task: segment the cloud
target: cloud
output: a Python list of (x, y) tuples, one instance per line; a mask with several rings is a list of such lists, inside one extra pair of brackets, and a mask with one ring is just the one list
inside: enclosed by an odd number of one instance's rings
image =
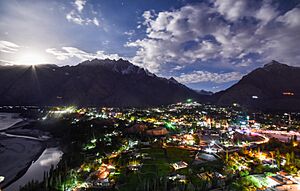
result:
[(186, 74), (182, 74), (178, 77), (175, 77), (176, 80), (182, 83), (190, 84), (194, 83), (205, 82), (224, 83), (234, 81), (241, 79), (242, 75), (241, 74), (237, 72), (221, 73), (216, 73), (205, 71), (193, 71), (192, 73)]
[(131, 36), (135, 34), (135, 30), (130, 30), (123, 33), (126, 34), (124, 35)]
[(283, 15), (278, 18), (277, 20), (280, 22), (282, 22), (289, 27), (296, 27), (296, 28), (300, 26), (300, 8), (297, 7), (289, 11)]
[(189, 4), (177, 9), (169, 11), (155, 12), (151, 10), (144, 12), (142, 16), (144, 20), (143, 24), (145, 27), (145, 37), (134, 41), (127, 42), (125, 46), (137, 48), (136, 54), (131, 61), (138, 65), (146, 68), (152, 72), (160, 73), (162, 69), (174, 66), (174, 63), (184, 66), (213, 60), (219, 63), (219, 67), (235, 67), (233, 63), (237, 63), (244, 68), (249, 67), (253, 64), (264, 63), (268, 62), (273, 59), (293, 65), (300, 62), (300, 51), (298, 43), (300, 40), (300, 20), (298, 19), (300, 15), (300, 11), (297, 7), (287, 12), (279, 11), (277, 6), (273, 5), (270, 1), (264, 1), (257, 3), (251, 1), (235, 0), (222, 1), (218, 0), (213, 3), (205, 3)]
[(161, 66), (170, 62), (173, 62), (181, 64), (192, 63), (199, 59), (204, 60), (208, 58), (213, 58), (219, 50), (219, 47), (209, 39), (204, 39), (203, 37), (217, 31), (218, 27), (226, 28), (226, 25), (217, 19), (213, 17), (215, 13), (205, 4), (201, 4), (197, 5), (188, 5), (183, 7), (178, 10), (161, 12), (157, 14), (150, 11), (145, 11), (143, 15), (145, 21), (143, 24), (147, 27), (146, 32), (147, 36), (146, 38), (137, 40), (133, 42), (128, 42), (125, 46), (139, 48), (135, 57), (131, 60), (137, 64), (145, 67), (153, 72), (158, 72)]
[(66, 16), (66, 19), (70, 22), (72, 22), (76, 24), (82, 25), (86, 23), (88, 24), (90, 22), (85, 22), (87, 21), (80, 16), (80, 15), (75, 13), (75, 11), (73, 11), (69, 12)]
[(7, 53), (13, 53), (17, 52), (20, 46), (14, 43), (7, 41), (0, 41), (0, 52)]
[[(84, 14), (82, 13), (86, 3), (86, 0), (75, 0), (74, 4), (73, 5), (74, 9), (73, 9), (69, 12), (66, 15), (66, 19), (70, 22), (72, 22), (79, 25), (88, 25), (92, 24), (98, 27), (100, 26), (100, 22), (99, 21), (95, 16), (89, 17), (84, 16)], [(91, 11), (94, 16), (95, 14), (96, 16), (97, 12), (93, 11)]]
[(185, 67), (181, 66), (178, 65), (174, 67), (173, 70), (177, 71), (175, 70), (181, 70)]
[(74, 3), (79, 13), (80, 12), (81, 13), (86, 3), (86, 1), (84, 0), (75, 0), (75, 2)]
[(263, 22), (263, 24), (266, 24), (276, 17), (277, 17), (279, 13), (280, 12), (276, 11), (275, 7), (274, 7), (268, 2), (264, 2), (262, 6), (256, 13), (255, 17)]
[(52, 48), (46, 49), (46, 52), (55, 56), (57, 60), (66, 60), (72, 58), (77, 58), (81, 61), (95, 59), (95, 58), (102, 59), (108, 59), (117, 60), (121, 58), (118, 54), (107, 54), (103, 51), (98, 51), (95, 53), (89, 53), (74, 47), (62, 47), (61, 50), (55, 49), (57, 48)]
[(218, 12), (224, 16), (225, 16), (225, 18), (231, 21), (235, 21), (236, 20), (245, 14), (246, 4), (247, 1), (241, 0), (225, 0), (227, 1), (221, 0), (216, 0), (214, 4), (217, 9)]
[(93, 21), (94, 25), (99, 26), (100, 25), (98, 20), (95, 16), (93, 19)]

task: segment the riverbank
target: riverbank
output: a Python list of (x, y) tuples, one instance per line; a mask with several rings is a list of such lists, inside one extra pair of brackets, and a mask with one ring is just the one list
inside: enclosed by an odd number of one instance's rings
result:
[[(31, 128), (35, 121), (31, 120), (26, 120), (22, 119), (20, 120), (11, 118), (14, 114), (1, 113), (2, 115), (2, 119), (6, 120), (5, 122), (1, 123), (0, 138), (0, 175), (5, 177), (4, 181), (0, 185), (0, 189), (4, 189), (8, 187), (21, 178), (28, 170), (33, 163), (39, 159), (39, 158), (48, 147), (55, 147), (59, 146), (58, 140), (53, 138), (50, 133), (36, 129)], [(6, 119), (13, 119), (10, 122)], [(5, 115), (9, 116), (5, 119)]]
[(4, 131), (8, 129), (13, 127), (16, 128), (20, 126), (23, 126), (24, 121), (25, 122), (23, 118), (21, 118), (19, 114), (15, 113), (0, 113), (0, 131)]
[(59, 162), (63, 153), (60, 149), (59, 147), (53, 147), (51, 148), (46, 148), (40, 155), (36, 161), (32, 163), (28, 169), (22, 174), (22, 176), (15, 181), (4, 189), (6, 191), (15, 191), (24, 186), (29, 182), (33, 180), (35, 181), (39, 181), (39, 182), (44, 180), (44, 172), (49, 172), (50, 168), (51, 169), (52, 164), (55, 167)]

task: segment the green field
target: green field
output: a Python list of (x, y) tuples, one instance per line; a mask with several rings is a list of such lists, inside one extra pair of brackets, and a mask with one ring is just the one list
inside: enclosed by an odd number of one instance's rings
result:
[[(127, 175), (122, 177), (124, 182), (126, 182), (126, 186), (122, 186), (121, 190), (127, 191), (128, 190), (136, 190), (138, 185), (144, 184), (148, 181), (152, 182), (155, 181), (159, 181), (170, 174), (175, 171), (172, 166), (169, 164), (183, 160), (184, 161), (190, 163), (194, 158), (190, 156), (191, 154), (189, 151), (173, 147), (169, 148), (156, 148), (142, 149), (138, 152), (142, 153), (146, 153), (151, 159), (142, 159), (139, 161), (143, 164), (141, 169), (136, 172), (131, 172), (127, 174), (125, 173), (125, 166), (123, 170), (124, 172), (120, 174), (125, 174)], [(188, 168), (176, 171), (181, 174), (188, 174)]]

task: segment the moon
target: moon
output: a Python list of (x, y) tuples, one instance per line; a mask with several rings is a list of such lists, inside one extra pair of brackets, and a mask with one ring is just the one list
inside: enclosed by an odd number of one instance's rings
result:
[(16, 60), (15, 63), (21, 65), (35, 65), (46, 64), (47, 62), (46, 56), (41, 53), (41, 52), (33, 50), (28, 50), (20, 53), (16, 56)]

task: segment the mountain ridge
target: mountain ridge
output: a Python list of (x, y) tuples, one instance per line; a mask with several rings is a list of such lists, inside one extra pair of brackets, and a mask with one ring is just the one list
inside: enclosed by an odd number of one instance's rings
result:
[(238, 103), (248, 108), (262, 110), (280, 110), (289, 111), (300, 110), (300, 68), (291, 66), (284, 64), (278, 62), (273, 60), (269, 63), (261, 67), (254, 70), (248, 74), (244, 76), (241, 80), (232, 86), (225, 90), (216, 93), (213, 96), (216, 103), (222, 105), (230, 105), (234, 103)]
[(198, 101), (201, 100), (201, 96), (194, 91), (184, 85), (179, 83), (175, 83), (171, 80), (157, 76), (140, 67), (136, 66), (125, 60), (101, 60), (96, 59), (85, 61), (74, 66), (60, 66), (54, 65), (18, 66), (0, 66), (0, 101), (0, 105), (36, 105), (40, 106), (55, 105), (68, 105), (72, 104), (86, 106), (101, 106), (124, 107), (141, 107), (162, 105), (174, 103), (191, 98)]
[(86, 106), (138, 107), (145, 107), (171, 104), (191, 98), (200, 102), (208, 102), (220, 105), (231, 105), (236, 102), (247, 108), (259, 110), (280, 110), (289, 111), (300, 110), (300, 68), (280, 63), (274, 60), (262, 67), (256, 69), (246, 75), (238, 82), (227, 89), (216, 93), (200, 90), (193, 90), (182, 84), (172, 77), (168, 79), (156, 75), (125, 60), (94, 59), (85, 61), (73, 66), (59, 66), (52, 64), (47, 64), (34, 66), (14, 65), (0, 65), (0, 105), (40, 105), (44, 106), (53, 105), (66, 105), (70, 104)]

